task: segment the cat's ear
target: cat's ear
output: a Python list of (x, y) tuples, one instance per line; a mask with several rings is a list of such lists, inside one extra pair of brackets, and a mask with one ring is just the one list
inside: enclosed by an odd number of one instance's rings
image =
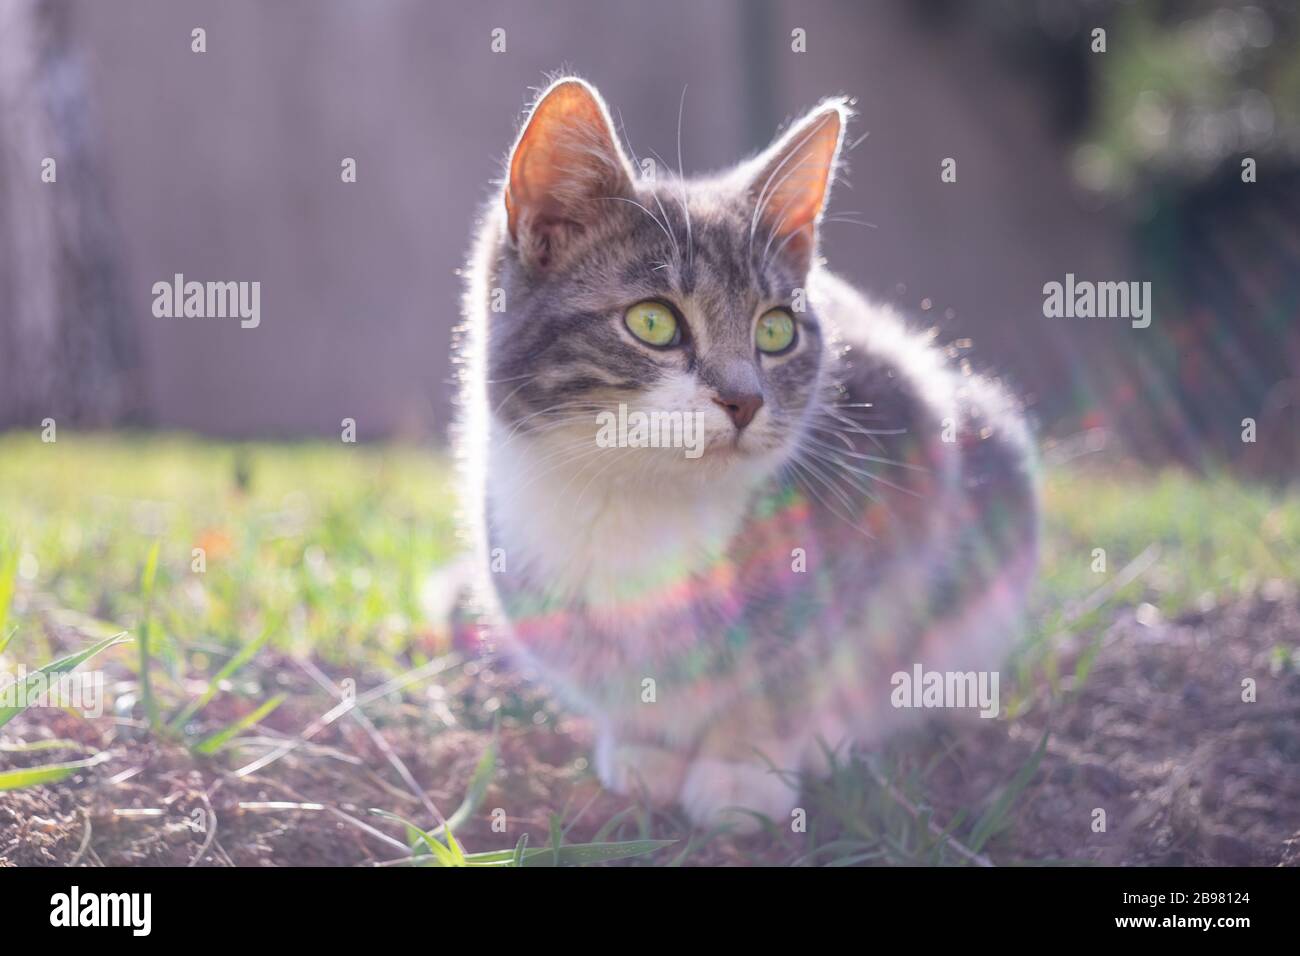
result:
[(823, 102), (792, 127), (751, 165), (756, 170), (747, 185), (753, 206), (753, 223), (756, 235), (763, 235), (767, 252), (784, 257), (801, 271), (807, 271), (816, 248), (817, 226), (828, 199), (838, 162), (847, 121), (852, 114), (846, 100), (838, 98)]
[(511, 154), (504, 198), (510, 235), (525, 261), (544, 268), (562, 254), (564, 247), (605, 212), (605, 201), (611, 197), (630, 197), (633, 193), (631, 168), (617, 141), (607, 108), (594, 88), (582, 80), (567, 77), (552, 84), (538, 100)]

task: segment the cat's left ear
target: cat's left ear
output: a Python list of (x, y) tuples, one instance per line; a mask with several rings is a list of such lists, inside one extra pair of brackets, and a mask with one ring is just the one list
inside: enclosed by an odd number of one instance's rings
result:
[(844, 97), (826, 100), (797, 123), (751, 165), (757, 170), (747, 183), (753, 207), (755, 234), (764, 236), (762, 248), (783, 257), (802, 273), (809, 268), (816, 247), (818, 223), (827, 202), (839, 159), (845, 128), (852, 113)]
[(504, 197), (510, 235), (525, 262), (544, 268), (563, 256), (567, 246), (605, 212), (608, 198), (633, 196), (631, 167), (619, 146), (607, 108), (594, 88), (578, 78), (564, 78), (553, 83), (540, 97), (512, 152)]

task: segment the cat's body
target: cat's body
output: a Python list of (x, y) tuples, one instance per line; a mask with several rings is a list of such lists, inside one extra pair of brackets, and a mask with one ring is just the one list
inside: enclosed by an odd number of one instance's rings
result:
[[(891, 675), (919, 663), (929, 670), (997, 670), (1007, 650), (1033, 568), (1037, 522), (1028, 437), (1014, 404), (997, 385), (950, 364), (891, 311), (873, 306), (816, 262), (816, 226), (834, 170), (848, 109), (836, 101), (813, 112), (765, 154), (718, 180), (636, 183), (609, 130), (608, 115), (589, 86), (565, 79), (544, 94), (513, 153), (502, 201), (489, 208), (470, 267), (459, 444), (467, 467), (467, 512), (484, 571), (483, 610), (496, 639), (598, 726), (596, 769), (607, 786), (682, 804), (698, 822), (718, 821), (735, 805), (777, 817), (788, 813), (797, 796), (784, 770), (817, 769), (829, 748), (879, 738), (906, 714), (891, 706)], [(622, 403), (632, 408), (701, 411), (706, 447), (694, 460), (677, 448), (601, 447), (598, 416)]]

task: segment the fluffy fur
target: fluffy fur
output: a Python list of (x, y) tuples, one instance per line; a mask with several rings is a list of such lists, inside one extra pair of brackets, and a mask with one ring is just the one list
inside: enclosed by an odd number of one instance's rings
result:
[[(605, 104), (588, 84), (565, 77), (542, 92), (512, 151), (502, 187), (485, 212), (470, 261), (460, 344), (461, 414), (456, 435), (465, 468), (465, 518), (482, 570), (480, 605), (490, 636), (597, 725), (596, 769), (607, 787), (682, 805), (699, 824), (754, 822), (737, 808), (786, 819), (798, 796), (788, 771), (821, 769), (827, 750), (874, 740), (910, 718), (890, 705), (892, 673), (920, 661), (927, 669), (996, 670), (1011, 641), (1036, 555), (1036, 511), (1030, 441), (1015, 403), (998, 384), (959, 368), (890, 310), (872, 304), (820, 265), (816, 229), (838, 166), (849, 109), (842, 99), (823, 102), (760, 155), (718, 177), (646, 179), (619, 146)], [(623, 403), (632, 408), (702, 412), (706, 451), (695, 460), (675, 448), (600, 448), (597, 415)], [(643, 299), (667, 303), (679, 315), (683, 341), (669, 349), (646, 346), (624, 324), (626, 309)], [(780, 356), (757, 351), (754, 324), (770, 308), (790, 309), (798, 327), (795, 346)], [(762, 398), (753, 420), (739, 429), (725, 406), (737, 394)]]

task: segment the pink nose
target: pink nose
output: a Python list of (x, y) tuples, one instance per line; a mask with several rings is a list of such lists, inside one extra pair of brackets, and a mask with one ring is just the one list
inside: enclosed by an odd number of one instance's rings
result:
[(738, 431), (743, 430), (752, 420), (763, 404), (763, 399), (761, 395), (756, 393), (749, 393), (731, 394), (721, 393), (713, 397), (713, 401), (725, 410), (735, 425)]

